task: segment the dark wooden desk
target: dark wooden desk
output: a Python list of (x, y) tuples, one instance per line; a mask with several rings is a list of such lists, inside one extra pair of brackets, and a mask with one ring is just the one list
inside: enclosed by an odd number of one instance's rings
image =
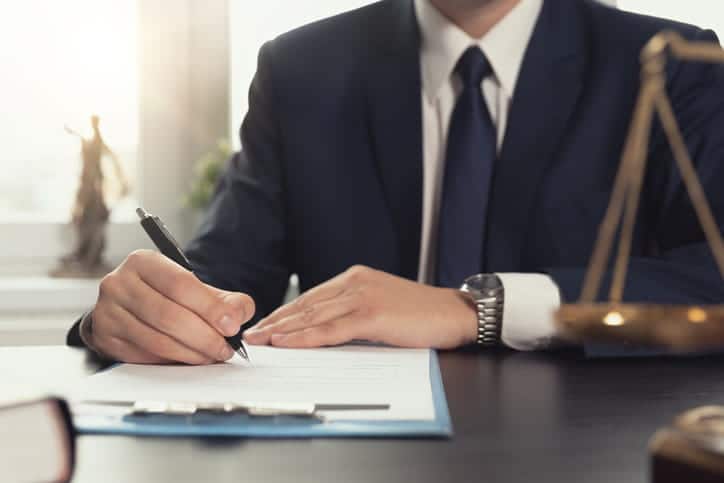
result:
[[(445, 388), (456, 432), (452, 440), (315, 440), (171, 439), (110, 436), (80, 436), (75, 482), (242, 482), (370, 482), (377, 481), (414, 483), (458, 481), (491, 482), (648, 482), (646, 443), (657, 427), (668, 423), (674, 415), (690, 407), (710, 403), (724, 403), (724, 358), (669, 359), (589, 361), (572, 354), (497, 354), (444, 353), (440, 356)], [(56, 347), (0, 349), (0, 374), (13, 372), (13, 377), (0, 380), (0, 389), (20, 379), (38, 385), (49, 378), (69, 378), (92, 372), (98, 367), (79, 350)], [(27, 364), (35, 360), (44, 364)]]

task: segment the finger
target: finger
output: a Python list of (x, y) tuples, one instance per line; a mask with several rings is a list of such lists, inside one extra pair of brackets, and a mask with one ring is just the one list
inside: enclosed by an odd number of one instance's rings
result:
[(361, 320), (354, 316), (347, 316), (328, 323), (285, 334), (274, 334), (270, 339), (272, 345), (277, 347), (296, 348), (308, 348), (338, 345), (348, 342), (355, 339), (362, 339), (361, 332)]
[(311, 306), (322, 301), (332, 299), (343, 295), (347, 286), (343, 273), (311, 289), (290, 302), (279, 308), (255, 325), (255, 329), (261, 329), (267, 326), (272, 325), (287, 317), (291, 316), (298, 313), (302, 313)]
[[(139, 278), (129, 278), (117, 295), (120, 305), (140, 322), (173, 339), (187, 348), (205, 356), (205, 360), (222, 361), (227, 360), (233, 356), (233, 352), (226, 341), (222, 336), (195, 313), (165, 297)], [(149, 332), (141, 333), (139, 328), (133, 335), (132, 341), (139, 345), (143, 343), (135, 337), (141, 337)], [(150, 348), (144, 347), (155, 353), (159, 353)], [(175, 349), (174, 354), (181, 353)], [(193, 362), (198, 364), (204, 362)]]
[[(236, 335), (239, 331), (241, 326), (252, 318), (256, 310), (254, 300), (249, 295), (238, 292), (231, 292), (219, 289), (208, 285), (203, 285), (208, 288), (217, 299), (222, 301), (225, 307), (231, 311), (233, 324), (224, 323), (223, 317), (218, 327), (224, 335)], [(233, 318), (233, 314), (236, 314), (236, 319)]]
[(252, 317), (255, 309), (253, 301), (248, 295), (220, 290), (203, 283), (193, 274), (171, 260), (156, 252), (145, 250), (139, 250), (128, 256), (127, 262), (143, 281), (160, 293), (196, 314), (223, 334), (229, 336), (235, 335), (239, 330), (241, 325)]
[(104, 356), (108, 357), (114, 360), (136, 364), (167, 364), (175, 362), (147, 352), (140, 349), (132, 343), (121, 339), (109, 336), (103, 336), (98, 342), (99, 348)]
[(112, 326), (106, 328), (104, 332), (108, 336), (124, 341), (130, 346), (134, 346), (141, 351), (154, 355), (164, 360), (196, 365), (215, 363), (218, 359), (209, 357), (182, 344), (173, 338), (152, 328), (140, 321), (130, 312), (119, 305), (112, 305), (106, 309), (108, 319), (113, 320)]
[(294, 313), (274, 323), (268, 324), (260, 328), (255, 327), (244, 333), (244, 337), (249, 343), (259, 345), (268, 345), (273, 334), (294, 332), (329, 322), (352, 313), (356, 310), (359, 298), (353, 293), (346, 293), (341, 296), (326, 300), (310, 305), (302, 311)]

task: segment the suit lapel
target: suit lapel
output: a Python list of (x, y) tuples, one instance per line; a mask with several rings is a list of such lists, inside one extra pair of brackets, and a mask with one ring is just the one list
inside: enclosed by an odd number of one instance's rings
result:
[(420, 246), (422, 199), (421, 87), (419, 53), (419, 34), (412, 1), (388, 1), (387, 6), (392, 10), (391, 14), (380, 20), (379, 29), (371, 54), (367, 79), (367, 98), (369, 127), (379, 174), (397, 236), (401, 275), (413, 279), (417, 278)]
[(489, 271), (517, 271), (530, 270), (522, 259), (529, 222), (539, 187), (567, 128), (581, 91), (585, 66), (585, 38), (582, 19), (576, 16), (576, 1), (546, 0), (525, 55), (511, 106), (501, 154), (495, 169), (488, 216), (486, 267)]

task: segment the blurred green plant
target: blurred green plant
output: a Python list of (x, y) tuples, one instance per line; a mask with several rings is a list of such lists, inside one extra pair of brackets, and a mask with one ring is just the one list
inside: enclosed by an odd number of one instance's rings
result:
[(216, 184), (227, 160), (231, 155), (232, 150), (229, 140), (225, 139), (218, 139), (215, 147), (204, 154), (194, 164), (194, 173), (190, 191), (185, 200), (186, 206), (194, 210), (201, 211), (205, 209), (209, 204), (213, 195)]

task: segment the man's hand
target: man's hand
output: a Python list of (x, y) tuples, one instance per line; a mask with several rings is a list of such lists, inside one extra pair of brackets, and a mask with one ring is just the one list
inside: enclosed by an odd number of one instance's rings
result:
[(281, 347), (315, 347), (341, 344), (353, 340), (364, 340), (405, 347), (451, 348), (475, 341), (478, 322), (474, 307), (458, 290), (430, 287), (363, 266), (355, 266), (327, 282), (309, 291), (290, 303), (280, 308), (243, 335), (250, 344), (268, 344)]
[(93, 326), (90, 347), (107, 357), (122, 361), (136, 363), (167, 363), (208, 364), (227, 360), (233, 356), (233, 351), (223, 337), (237, 334), (242, 324), (251, 318), (255, 310), (253, 300), (247, 295), (220, 290), (203, 283), (193, 274), (157, 252), (140, 250), (130, 254), (123, 263), (101, 281), (97, 303), (92, 312)]

